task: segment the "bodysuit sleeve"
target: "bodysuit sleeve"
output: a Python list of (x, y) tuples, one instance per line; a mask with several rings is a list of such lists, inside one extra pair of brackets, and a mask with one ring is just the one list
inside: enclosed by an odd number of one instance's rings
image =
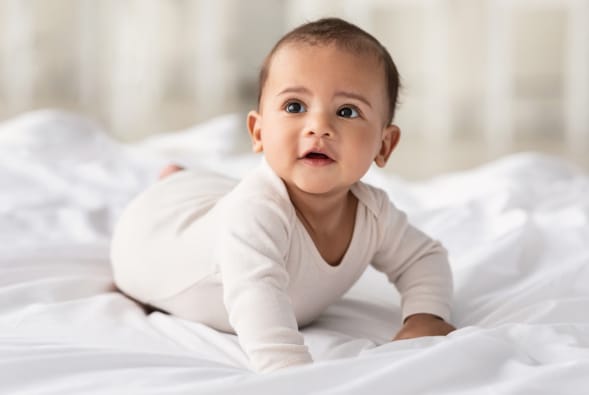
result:
[(269, 372), (289, 366), (304, 364), (312, 362), (311, 356), (298, 329), (296, 318), (287, 292), (289, 277), (285, 263), (286, 254), (289, 243), (289, 232), (288, 219), (277, 203), (269, 202), (254, 202), (244, 207), (228, 210), (226, 225), (220, 232), (215, 254), (218, 260), (222, 278), (224, 302), (228, 313), (229, 321), (238, 336), (239, 343), (247, 354), (254, 369), (259, 372)]
[(437, 241), (432, 239), (408, 222), (406, 214), (395, 207), (384, 193), (381, 202), (381, 213), (379, 217), (380, 243), (372, 264), (376, 269), (386, 274), (390, 282), (394, 284), (400, 293), (403, 321), (412, 314), (421, 313), (429, 313), (440, 317), (447, 321), (450, 317), (450, 308), (453, 288), (452, 281), (452, 276), (445, 248)]

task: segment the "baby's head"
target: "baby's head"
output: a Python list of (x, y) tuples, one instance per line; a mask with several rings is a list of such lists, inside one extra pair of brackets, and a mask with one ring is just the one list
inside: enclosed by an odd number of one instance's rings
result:
[(283, 180), (291, 193), (295, 191), (314, 194), (323, 194), (347, 190), (367, 172), (372, 162), (381, 167), (385, 165), (399, 138), (400, 130), (392, 123), (399, 90), (399, 75), (389, 53), (374, 37), (357, 27), (340, 19), (328, 18), (302, 25), (284, 36), (274, 47), (265, 60), (260, 75), (260, 90), (258, 100), (258, 111), (250, 111), (247, 124), (255, 152), (264, 151), (268, 164)]
[(396, 66), (388, 50), (374, 37), (357, 26), (338, 18), (325, 18), (317, 21), (304, 24), (294, 29), (282, 37), (274, 46), (263, 62), (259, 75), (258, 92), (258, 108), (259, 108), (265, 84), (267, 80), (274, 54), (281, 48), (289, 44), (299, 44), (317, 46), (335, 45), (339, 49), (349, 52), (358, 56), (374, 56), (383, 67), (384, 73), (383, 83), (386, 88), (388, 103), (387, 123), (392, 123), (397, 105), (400, 86), (400, 77)]

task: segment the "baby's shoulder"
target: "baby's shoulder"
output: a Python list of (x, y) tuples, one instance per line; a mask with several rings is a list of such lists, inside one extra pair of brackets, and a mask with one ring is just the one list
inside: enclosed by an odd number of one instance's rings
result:
[(250, 219), (255, 222), (264, 221), (270, 222), (278, 220), (286, 225), (294, 220), (296, 214), (288, 196), (286, 189), (281, 179), (266, 172), (264, 168), (259, 168), (249, 174), (238, 183), (235, 188), (224, 197), (220, 203), (221, 208), (226, 212), (228, 216), (243, 219)]
[(375, 218), (375, 219), (382, 218), (383, 213), (395, 208), (386, 191), (378, 187), (360, 181), (352, 186), (352, 191), (358, 200), (360, 204), (364, 205), (367, 209)]

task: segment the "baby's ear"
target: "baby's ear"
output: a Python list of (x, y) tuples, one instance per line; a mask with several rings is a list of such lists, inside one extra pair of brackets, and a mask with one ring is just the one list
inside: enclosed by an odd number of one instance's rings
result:
[(374, 160), (377, 166), (381, 167), (385, 166), (392, 152), (397, 145), (399, 141), (400, 137), (400, 129), (395, 125), (387, 125), (383, 131), (382, 136), (381, 145), (377, 155)]
[(262, 152), (263, 148), (261, 132), (261, 116), (258, 112), (254, 111), (250, 111), (247, 116), (247, 125), (251, 140), (252, 140), (252, 150), (257, 153), (258, 152)]

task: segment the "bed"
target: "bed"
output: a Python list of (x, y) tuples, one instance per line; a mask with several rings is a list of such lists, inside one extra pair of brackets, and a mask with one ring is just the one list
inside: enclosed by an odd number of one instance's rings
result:
[(238, 178), (256, 165), (261, 158), (240, 149), (243, 120), (233, 113), (182, 131), (158, 135), (135, 144), (114, 142), (97, 124), (76, 114), (47, 110), (26, 114), (0, 124), (0, 394), (19, 394), (344, 394), (584, 394), (589, 392), (589, 176), (563, 159), (532, 153), (515, 154), (475, 169), (412, 183), (378, 169), (371, 169), (365, 180), (384, 188), (399, 207), (407, 212), (412, 222), (443, 242), (449, 250), (455, 281), (453, 322), (459, 329), (446, 337), (432, 337), (390, 342), (399, 325), (398, 295), (383, 275), (369, 269), (343, 298), (328, 308), (314, 324), (301, 329), (316, 363), (269, 374), (253, 374), (235, 336), (142, 307), (114, 289), (109, 261), (109, 236), (119, 214), (130, 198), (155, 180), (160, 167), (171, 160), (187, 166), (200, 166)]

